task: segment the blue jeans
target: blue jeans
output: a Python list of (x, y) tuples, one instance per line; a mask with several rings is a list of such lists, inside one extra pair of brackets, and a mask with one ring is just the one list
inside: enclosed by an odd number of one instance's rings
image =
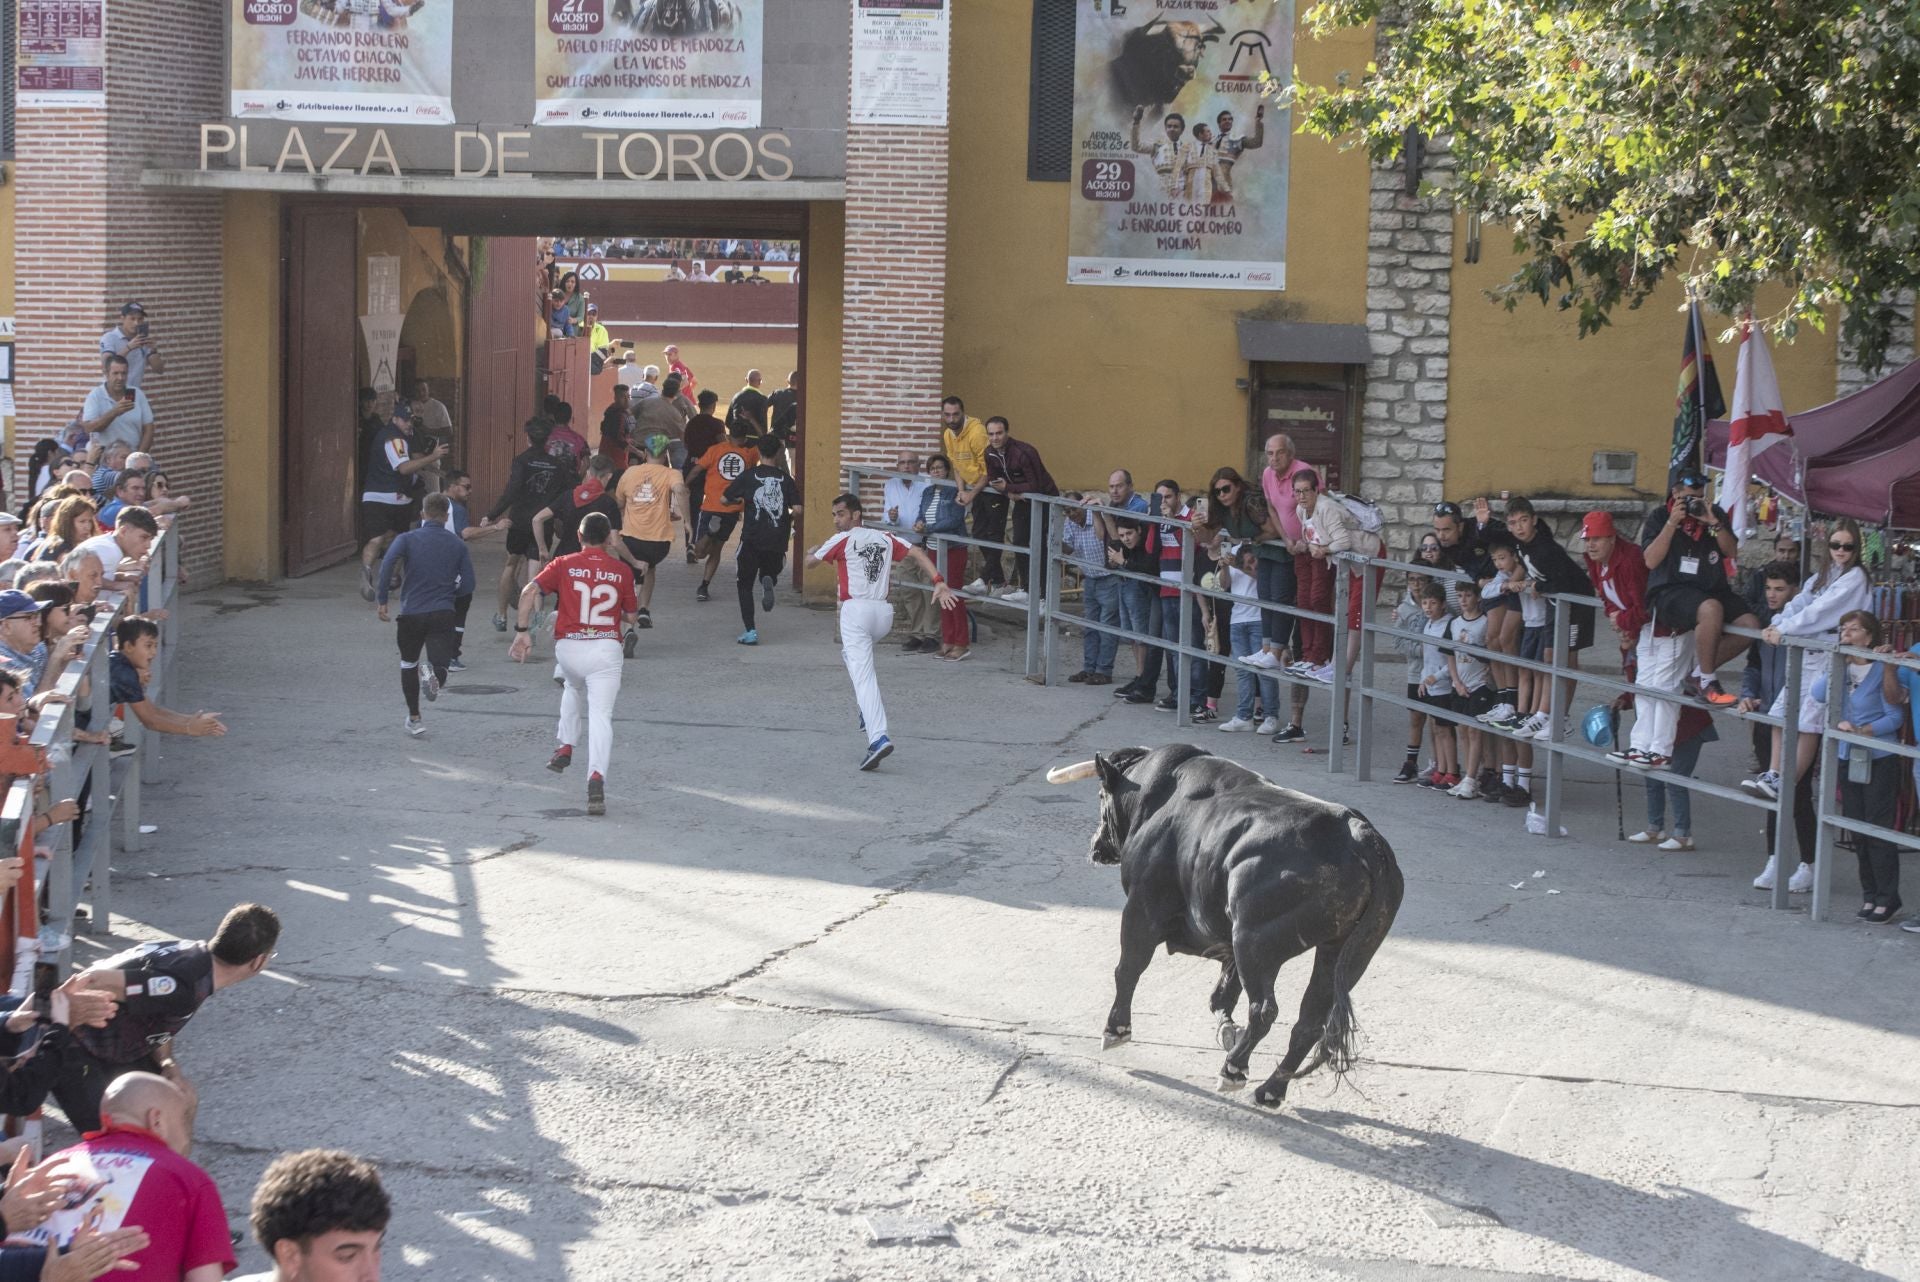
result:
[[(1288, 605), (1297, 604), (1297, 579), (1291, 557), (1275, 560), (1263, 556), (1256, 559), (1256, 593), (1262, 601)], [(1295, 619), (1291, 615), (1276, 611), (1263, 611), (1260, 623), (1260, 639), (1286, 649), (1295, 649)], [(1235, 657), (1254, 652), (1259, 646), (1242, 651), (1235, 640)]]
[[(1122, 582), (1111, 575), (1085, 577), (1083, 614), (1088, 621), (1122, 626)], [(1118, 649), (1118, 638), (1112, 634), (1088, 627), (1083, 636), (1083, 670), (1111, 676)]]
[[(1254, 720), (1255, 695), (1257, 691), (1267, 716), (1277, 718), (1279, 699), (1279, 684), (1276, 678), (1268, 676), (1257, 676), (1245, 670), (1236, 670), (1238, 705), (1236, 715), (1243, 720)], [(1230, 624), (1230, 633), (1233, 655), (1240, 658), (1261, 649), (1262, 633), (1262, 622), (1257, 620), (1252, 622)]]
[[(1648, 821), (1648, 832), (1664, 830), (1667, 800), (1670, 796), (1674, 823), (1668, 835), (1685, 838), (1691, 834), (1690, 791), (1683, 787), (1666, 785), (1650, 774), (1645, 778)], [(1675, 746), (1669, 768), (1675, 773), (1692, 777), (1705, 742), (1698, 736)]]

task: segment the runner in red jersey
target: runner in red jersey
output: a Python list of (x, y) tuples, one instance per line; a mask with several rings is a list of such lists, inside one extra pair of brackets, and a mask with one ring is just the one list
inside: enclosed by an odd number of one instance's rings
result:
[(521, 594), (510, 658), (524, 663), (531, 650), (529, 625), (543, 591), (557, 596), (555, 658), (563, 679), (557, 746), (548, 767), (557, 773), (568, 768), (580, 733), (583, 700), (588, 722), (588, 814), (605, 814), (604, 780), (611, 756), (612, 714), (621, 684), (622, 634), (638, 612), (632, 571), (606, 549), (613, 527), (604, 513), (591, 512), (579, 523), (581, 551), (551, 560)]

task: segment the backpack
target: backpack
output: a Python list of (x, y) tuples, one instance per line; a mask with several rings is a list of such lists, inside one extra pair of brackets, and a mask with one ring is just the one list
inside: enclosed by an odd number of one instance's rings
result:
[(1378, 535), (1383, 528), (1384, 522), (1382, 510), (1377, 504), (1354, 495), (1330, 489), (1326, 493), (1344, 506), (1361, 530)]

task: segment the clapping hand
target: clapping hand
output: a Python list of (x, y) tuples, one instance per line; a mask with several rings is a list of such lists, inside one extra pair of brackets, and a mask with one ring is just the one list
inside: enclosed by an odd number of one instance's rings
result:
[(76, 1182), (73, 1176), (61, 1173), (52, 1160), (33, 1167), (31, 1150), (23, 1147), (16, 1156), (9, 1171), (5, 1193), (0, 1196), (0, 1214), (9, 1233), (25, 1232), (42, 1224), (59, 1208), (68, 1191)]

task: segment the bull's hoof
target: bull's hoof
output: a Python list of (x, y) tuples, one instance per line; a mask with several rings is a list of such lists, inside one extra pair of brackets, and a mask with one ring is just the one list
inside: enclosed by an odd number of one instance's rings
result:
[(1264, 1085), (1255, 1092), (1253, 1098), (1255, 1103), (1263, 1108), (1276, 1109), (1280, 1108), (1284, 1102), (1285, 1093), (1283, 1088), (1277, 1089)]
[(1108, 1050), (1131, 1041), (1131, 1028), (1127, 1028), (1115, 1029), (1110, 1028), (1103, 1030), (1102, 1049)]
[(1244, 1072), (1235, 1073), (1230, 1067), (1223, 1067), (1217, 1082), (1217, 1089), (1223, 1093), (1230, 1093), (1238, 1091), (1244, 1088), (1247, 1082), (1247, 1078)]
[(1230, 1051), (1235, 1045), (1242, 1034), (1242, 1028), (1229, 1019), (1222, 1019), (1216, 1029), (1216, 1041), (1219, 1048), (1224, 1051)]

